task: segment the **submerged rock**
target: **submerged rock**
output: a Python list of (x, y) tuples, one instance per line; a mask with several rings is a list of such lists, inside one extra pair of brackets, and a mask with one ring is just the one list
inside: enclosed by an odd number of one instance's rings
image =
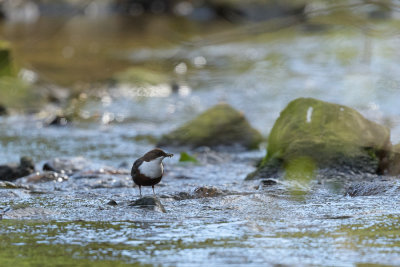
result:
[(26, 176), (34, 172), (35, 169), (34, 164), (31, 158), (27, 157), (21, 157), (20, 162), (19, 164), (14, 164), (0, 165), (0, 180), (11, 181), (12, 181), (18, 178)]
[(345, 106), (330, 103), (310, 98), (299, 98), (289, 103), (275, 123), (268, 139), (268, 147), (267, 154), (256, 171), (248, 176), (247, 179), (266, 178), (277, 175), (281, 171), (287, 170), (289, 168), (294, 171), (296, 166), (302, 168), (302, 164), (296, 163), (307, 162), (308, 166), (315, 168), (328, 168), (352, 171), (358, 173), (378, 173), (382, 171), (386, 151), (390, 151), (390, 131), (385, 127), (366, 119), (357, 111)]
[(224, 147), (228, 146), (232, 147), (237, 146), (248, 149), (253, 149), (257, 147), (262, 140), (261, 134), (250, 125), (242, 113), (236, 110), (227, 104), (219, 104), (201, 114), (196, 118), (168, 134), (164, 135), (158, 143), (159, 146), (186, 146), (194, 148), (203, 146), (216, 147)]
[(164, 207), (158, 198), (151, 196), (146, 196), (144, 197), (143, 197), (131, 202), (129, 205), (130, 206), (135, 206), (152, 210), (157, 210), (165, 213), (166, 211)]

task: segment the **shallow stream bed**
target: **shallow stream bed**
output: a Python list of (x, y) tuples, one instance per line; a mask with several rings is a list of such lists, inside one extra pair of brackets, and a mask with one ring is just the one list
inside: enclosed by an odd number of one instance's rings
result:
[[(266, 137), (282, 109), (296, 97), (312, 97), (349, 106), (356, 109), (366, 117), (390, 128), (393, 144), (400, 141), (400, 64), (400, 38), (398, 14), (390, 19), (376, 20), (339, 13), (328, 16), (316, 16), (303, 23), (277, 30), (256, 33), (224, 24), (205, 29), (202, 25), (184, 24), (177, 20), (154, 19), (158, 33), (151, 32), (152, 27), (132, 33), (129, 22), (114, 20), (109, 24), (91, 19), (74, 18), (58, 31), (38, 36), (30, 47), (28, 31), (21, 35), (21, 26), (9, 25), (1, 28), (14, 43), (18, 62), (41, 77), (62, 85), (79, 95), (72, 122), (60, 127), (47, 126), (45, 120), (57, 108), (52, 104), (43, 104), (39, 113), (15, 112), (0, 118), (0, 164), (18, 161), (24, 155), (32, 157), (39, 171), (45, 162), (55, 158), (81, 158), (82, 170), (68, 178), (38, 183), (20, 181), (24, 188), (0, 189), (0, 210), (7, 210), (0, 221), (0, 265), (30, 266), (85, 265), (114, 266), (128, 264), (166, 266), (245, 264), (251, 266), (283, 264), (292, 265), (353, 266), (367, 264), (400, 265), (400, 184), (392, 176), (390, 189), (368, 196), (351, 197), (345, 194), (351, 180), (363, 178), (348, 176), (341, 180), (315, 179), (304, 185), (291, 181), (281, 181), (274, 185), (244, 180), (265, 153), (265, 144), (259, 150), (244, 152), (214, 152), (203, 148), (198, 150), (174, 149), (175, 157), (166, 161), (166, 173), (156, 192), (166, 212), (129, 206), (130, 202), (138, 198), (138, 189), (134, 188), (129, 173), (132, 162), (154, 146), (154, 140), (219, 102), (225, 102), (242, 111), (252, 125)], [(170, 77), (167, 83), (137, 87), (131, 84), (111, 83), (105, 78), (128, 67), (132, 66)], [(178, 162), (181, 150), (200, 158), (200, 164)], [(165, 28), (182, 33), (174, 42)], [(211, 195), (195, 195), (195, 189), (211, 190)], [(100, 33), (94, 30), (96, 25), (110, 25)], [(179, 84), (177, 91), (170, 87), (170, 82)], [(151, 195), (151, 188), (144, 188), (144, 195)], [(10, 95), (6, 104), (18, 101)], [(73, 86), (75, 79), (85, 81)], [(117, 205), (107, 205), (113, 199)]]

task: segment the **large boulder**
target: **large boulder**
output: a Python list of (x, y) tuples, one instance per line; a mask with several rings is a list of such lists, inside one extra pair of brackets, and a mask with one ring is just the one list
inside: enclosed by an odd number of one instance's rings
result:
[(383, 171), (386, 154), (390, 149), (390, 131), (385, 127), (366, 119), (358, 112), (351, 108), (310, 98), (299, 98), (289, 103), (287, 107), (283, 110), (274, 125), (269, 136), (267, 154), (256, 171), (248, 176), (248, 179), (257, 178), (263, 178), (273, 176), (298, 162), (307, 162), (316, 168), (331, 168), (347, 171), (365, 173), (375, 173)]
[(213, 147), (214, 148), (231, 146), (236, 146), (248, 149), (253, 149), (257, 147), (262, 140), (261, 134), (251, 126), (242, 113), (236, 110), (227, 104), (218, 104), (201, 114), (197, 117), (175, 130), (163, 136), (157, 145), (162, 146), (185, 146), (193, 148), (203, 146)]

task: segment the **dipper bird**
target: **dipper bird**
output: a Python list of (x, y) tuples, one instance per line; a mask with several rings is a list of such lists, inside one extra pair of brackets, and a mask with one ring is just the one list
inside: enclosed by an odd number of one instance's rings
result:
[(158, 184), (161, 180), (163, 175), (164, 170), (162, 161), (166, 157), (171, 157), (174, 155), (165, 152), (158, 148), (156, 148), (146, 153), (144, 156), (143, 156), (136, 160), (133, 164), (131, 171), (131, 175), (133, 180), (135, 184), (139, 186), (140, 196), (142, 198), (141, 190), (141, 186), (152, 186), (154, 196), (155, 194), (154, 189), (154, 185)]

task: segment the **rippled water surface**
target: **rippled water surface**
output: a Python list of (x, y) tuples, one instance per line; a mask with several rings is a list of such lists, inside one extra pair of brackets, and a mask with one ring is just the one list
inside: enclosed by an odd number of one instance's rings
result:
[[(307, 21), (271, 31), (282, 21), (264, 22), (248, 28), (221, 22), (207, 25), (161, 18), (150, 20), (145, 30), (129, 26), (131, 21), (74, 18), (65, 22), (54, 21), (54, 28), (24, 28), (19, 25), (2, 25), (2, 31), (15, 45), (16, 59), (25, 69), (33, 71), (47, 82), (59, 84), (78, 96), (76, 102), (65, 105), (74, 112), (73, 123), (63, 127), (48, 127), (45, 122), (48, 114), (60, 107), (44, 103), (41, 112), (32, 114), (16, 112), (7, 117), (0, 117), (0, 164), (18, 161), (21, 155), (32, 156), (39, 170), (45, 161), (58, 157), (84, 157), (87, 164), (85, 171), (62, 182), (48, 182), (31, 185), (33, 189), (0, 189), (0, 209), (10, 208), (0, 222), (0, 261), (6, 265), (32, 264), (53, 266), (57, 263), (68, 265), (101, 265), (148, 264), (172, 266), (246, 264), (253, 265), (268, 264), (350, 266), (367, 263), (400, 265), (400, 219), (398, 182), (393, 180), (393, 189), (379, 196), (345, 197), (346, 181), (311, 181), (307, 186), (284, 181), (272, 186), (263, 185), (258, 181), (243, 181), (247, 174), (254, 170), (255, 162), (265, 155), (265, 149), (247, 152), (221, 153), (200, 150), (187, 152), (203, 157), (200, 164), (180, 163), (178, 155), (166, 161), (166, 175), (156, 190), (167, 213), (129, 206), (130, 202), (138, 197), (137, 188), (133, 188), (129, 172), (131, 163), (154, 145), (155, 139), (221, 101), (227, 102), (243, 112), (253, 126), (266, 137), (281, 110), (296, 97), (312, 97), (353, 107), (370, 119), (391, 128), (392, 143), (400, 142), (400, 64), (400, 26), (399, 15), (395, 11), (392, 18), (379, 20), (333, 12), (325, 16), (316, 14)], [(110, 77), (132, 66), (157, 83), (140, 82), (140, 86), (127, 83), (110, 82)], [(200, 186), (213, 186), (222, 191), (217, 196), (178, 199), (180, 193), (192, 194)], [(98, 170), (107, 168), (120, 170), (119, 175)], [(116, 200), (117, 206), (106, 205), (111, 200)], [(170, 85), (179, 84), (179, 90), (173, 90)], [(151, 189), (144, 188), (145, 195), (151, 195)]]

